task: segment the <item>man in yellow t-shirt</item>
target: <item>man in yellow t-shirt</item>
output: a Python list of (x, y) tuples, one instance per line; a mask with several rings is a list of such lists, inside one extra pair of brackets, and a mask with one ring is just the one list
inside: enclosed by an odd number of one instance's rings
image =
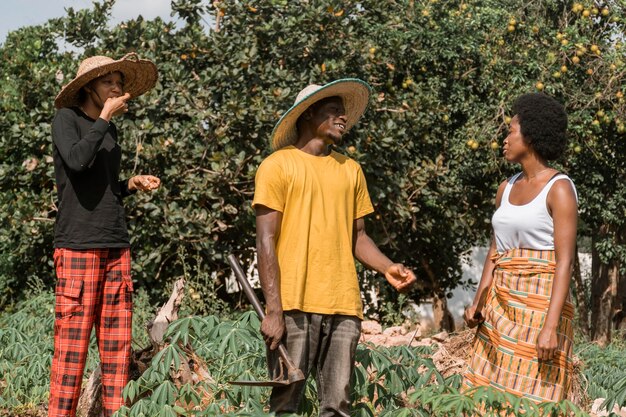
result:
[[(364, 217), (373, 212), (363, 173), (358, 163), (332, 149), (333, 145), (341, 143), (342, 137), (359, 119), (367, 106), (370, 90), (365, 82), (355, 79), (341, 79), (323, 86), (311, 85), (300, 92), (294, 105), (281, 117), (272, 134), (272, 146), (275, 152), (263, 161), (256, 174), (253, 206), (256, 211), (258, 266), (261, 283), (267, 306), (267, 313), (260, 329), (269, 348), (268, 357), (270, 370), (275, 378), (283, 371), (275, 350), (281, 340), (285, 343), (288, 353), (306, 377), (315, 368), (321, 416), (349, 416), (350, 382), (363, 314), (354, 258), (380, 273), (399, 291), (407, 291), (415, 281), (415, 275), (401, 264), (393, 263), (381, 252), (365, 232)], [(303, 381), (272, 390), (269, 411), (280, 413), (298, 413), (305, 385)]]

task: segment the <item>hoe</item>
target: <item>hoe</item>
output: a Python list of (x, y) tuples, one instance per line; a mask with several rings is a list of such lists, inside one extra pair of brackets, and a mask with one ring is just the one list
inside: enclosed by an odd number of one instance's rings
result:
[[(282, 363), (281, 370), (287, 368), (287, 378), (282, 373), (276, 379), (268, 381), (232, 381), (230, 384), (250, 386), (269, 386), (271, 387), (286, 386), (296, 382), (302, 381), (305, 379), (301, 370), (295, 366), (282, 342), (278, 346), (278, 352)], [(252, 305), (260, 320), (264, 320), (265, 313), (258, 298), (246, 277), (242, 268), (237, 258), (232, 253), (228, 258), (231, 267), (245, 294)]]

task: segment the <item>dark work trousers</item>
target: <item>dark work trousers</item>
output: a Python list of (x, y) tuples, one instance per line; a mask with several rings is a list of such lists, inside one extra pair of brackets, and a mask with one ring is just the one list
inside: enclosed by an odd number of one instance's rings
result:
[[(315, 370), (320, 413), (320, 417), (341, 416), (349, 416), (351, 383), (355, 354), (361, 330), (361, 320), (355, 316), (315, 314), (298, 311), (288, 311), (284, 313), (286, 330), (283, 342), (292, 360), (302, 371), (306, 378)], [(297, 413), (303, 398), (305, 381), (283, 387), (275, 387), (272, 391), (270, 401), (270, 411), (279, 413)], [(268, 351), (268, 361), (271, 378), (277, 378), (281, 372), (278, 351)], [(281, 373), (286, 377), (288, 371), (284, 368)]]

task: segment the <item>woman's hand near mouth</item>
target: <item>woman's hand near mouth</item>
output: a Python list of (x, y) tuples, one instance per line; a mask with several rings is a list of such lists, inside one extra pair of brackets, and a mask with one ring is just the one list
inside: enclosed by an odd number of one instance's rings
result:
[(124, 113), (128, 111), (128, 106), (127, 102), (130, 98), (130, 93), (125, 93), (124, 95), (117, 97), (112, 98), (108, 98), (105, 102), (101, 112), (100, 117), (108, 122), (111, 118), (119, 115)]

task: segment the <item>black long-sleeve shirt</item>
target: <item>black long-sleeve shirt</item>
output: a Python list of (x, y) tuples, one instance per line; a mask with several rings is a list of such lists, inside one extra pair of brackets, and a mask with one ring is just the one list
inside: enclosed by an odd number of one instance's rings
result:
[(115, 125), (100, 118), (95, 121), (77, 108), (63, 108), (58, 110), (52, 124), (52, 135), (54, 146), (53, 155), (58, 196), (54, 243), (57, 248), (81, 249), (130, 247), (130, 243), (125, 220), (125, 213), (121, 198), (133, 193), (128, 190), (128, 181), (119, 181), (121, 157), (121, 149), (117, 141), (117, 131)]

